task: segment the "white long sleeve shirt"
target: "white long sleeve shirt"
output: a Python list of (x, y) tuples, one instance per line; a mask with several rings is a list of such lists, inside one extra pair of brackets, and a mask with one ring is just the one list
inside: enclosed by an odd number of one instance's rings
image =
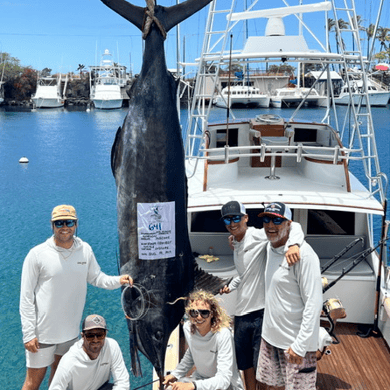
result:
[(23, 341), (25, 343), (37, 337), (40, 343), (53, 344), (65, 342), (77, 337), (85, 302), (88, 283), (101, 288), (110, 289), (120, 288), (120, 276), (108, 276), (101, 271), (90, 245), (75, 236), (73, 246), (68, 250), (55, 245), (54, 238), (52, 237), (30, 250), (24, 262), (22, 271), (20, 301), (20, 312), (22, 325)]
[(320, 315), (322, 307), (322, 287), (319, 258), (309, 244), (305, 242), (300, 249), (301, 261), (289, 267), (284, 255), (285, 247), (274, 248), (268, 243), (267, 250), (268, 256), (266, 270), (266, 303), (262, 331), (262, 337), (270, 344), (278, 348), (287, 349), (291, 346), (294, 352), (303, 357), (308, 352), (316, 351), (318, 346)]
[(185, 323), (183, 328), (188, 347), (187, 351), (176, 368), (171, 374), (178, 379), (185, 377), (189, 370), (195, 365), (197, 370), (192, 374), (198, 390), (226, 390), (231, 384), (234, 390), (243, 390), (244, 388), (236, 363), (232, 334), (229, 328), (223, 328), (218, 332), (214, 333), (210, 332), (203, 336), (196, 330), (195, 333), (191, 333), (191, 325), (189, 321)]
[(50, 386), (48, 390), (96, 390), (109, 380), (112, 374), (114, 383), (113, 390), (129, 390), (129, 375), (125, 365), (119, 345), (114, 339), (106, 338), (104, 345), (97, 359), (91, 360), (83, 349), (83, 339), (77, 341), (62, 358), (60, 362)]
[[(243, 238), (240, 242), (233, 240), (234, 252), (234, 262), (238, 275), (230, 283), (228, 288), (232, 291), (237, 289), (237, 297), (235, 313), (236, 316), (242, 316), (261, 309), (265, 308), (265, 278), (266, 256), (266, 248), (268, 241), (264, 229), (259, 229), (249, 226)], [(288, 241), (286, 247), (296, 244), (302, 245), (304, 239), (304, 235), (300, 224), (292, 222), (290, 236)]]

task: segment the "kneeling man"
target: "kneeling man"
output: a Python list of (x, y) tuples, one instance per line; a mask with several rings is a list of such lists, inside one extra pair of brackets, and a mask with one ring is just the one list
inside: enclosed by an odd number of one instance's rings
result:
[[(49, 388), (49, 390), (104, 390), (108, 389), (121, 390), (129, 390), (129, 375), (125, 365), (119, 345), (114, 339), (106, 338), (107, 327), (105, 319), (99, 315), (94, 314), (86, 317), (83, 322), (82, 329), (82, 338), (72, 346), (68, 352), (62, 358)], [(115, 384), (108, 384), (111, 374)]]

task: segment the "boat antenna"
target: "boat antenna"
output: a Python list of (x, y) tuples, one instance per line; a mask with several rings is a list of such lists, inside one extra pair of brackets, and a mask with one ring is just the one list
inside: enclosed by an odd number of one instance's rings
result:
[(230, 96), (231, 90), (230, 92), (231, 80), (232, 60), (232, 44), (233, 34), (231, 34), (230, 37), (230, 47), (229, 60), (228, 79), (228, 89), (227, 108), (226, 128), (226, 146), (228, 146), (229, 132), (229, 126), (230, 106)]

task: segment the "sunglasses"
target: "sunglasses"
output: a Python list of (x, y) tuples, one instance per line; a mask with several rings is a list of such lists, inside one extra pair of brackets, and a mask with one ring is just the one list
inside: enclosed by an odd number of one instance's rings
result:
[(281, 217), (274, 217), (264, 216), (263, 219), (263, 223), (265, 223), (267, 224), (271, 222), (272, 221), (274, 225), (279, 225), (283, 223), (283, 222), (287, 220)]
[(53, 223), (56, 228), (62, 228), (65, 224), (68, 227), (73, 227), (76, 223), (76, 221), (74, 220), (56, 220), (58, 221), (54, 221)]
[(199, 314), (204, 319), (208, 318), (210, 315), (210, 310), (202, 310), (193, 309), (189, 310), (189, 315), (193, 318), (197, 318)]
[(106, 334), (105, 332), (100, 332), (98, 333), (84, 333), (85, 338), (90, 341), (94, 340), (96, 336), (97, 340), (101, 340), (105, 338)]
[(238, 216), (226, 217), (222, 218), (222, 219), (225, 224), (225, 225), (229, 225), (233, 222), (235, 223), (239, 223), (241, 221), (242, 217), (243, 216), (236, 215)]

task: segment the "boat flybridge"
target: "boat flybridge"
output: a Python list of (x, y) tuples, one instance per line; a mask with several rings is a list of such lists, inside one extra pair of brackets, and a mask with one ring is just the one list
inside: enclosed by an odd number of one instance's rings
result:
[[(383, 383), (390, 388), (390, 357), (388, 349), (390, 342), (390, 280), (385, 247), (388, 223), (385, 219), (387, 179), (380, 169), (370, 106), (350, 105), (348, 110), (332, 103), (333, 89), (331, 81), (326, 89), (327, 107), (318, 111), (319, 121), (307, 121), (301, 110), (302, 102), (288, 118), (283, 118), (269, 110), (260, 110), (251, 118), (237, 118), (233, 110), (224, 122), (210, 122), (211, 103), (217, 82), (219, 69), (230, 61), (247, 62), (290, 62), (315, 64), (319, 72), (318, 81), (336, 68), (350, 69), (357, 66), (361, 69), (363, 98), (368, 99), (367, 62), (361, 53), (359, 29), (351, 27), (345, 30), (336, 29), (337, 38), (356, 47), (352, 52), (343, 47), (339, 53), (330, 52), (327, 37), (324, 44), (316, 37), (319, 49), (309, 50), (303, 33), (295, 36), (281, 35), (283, 19), (290, 15), (298, 19), (299, 23), (311, 37), (315, 36), (302, 15), (316, 14), (315, 22), (326, 25), (328, 18), (339, 19), (350, 20), (350, 26), (357, 26), (354, 1), (333, 1), (273, 9), (255, 10), (256, 1), (249, 10), (236, 14), (234, 0), (230, 10), (222, 11), (218, 0), (210, 5), (202, 54), (198, 61), (197, 77), (186, 138), (186, 165), (188, 180), (188, 220), (191, 244), (201, 267), (222, 277), (235, 276), (235, 270), (231, 251), (227, 243), (228, 233), (220, 220), (220, 208), (228, 201), (237, 200), (245, 204), (251, 225), (262, 227), (262, 221), (258, 216), (265, 204), (275, 201), (283, 202), (293, 210), (293, 220), (302, 225), (306, 238), (320, 257), (323, 278), (327, 279), (328, 287), (324, 287), (324, 305), (335, 300), (345, 309), (346, 317), (337, 321), (342, 347), (331, 345), (332, 355), (321, 360), (319, 366), (318, 385), (320, 389), (338, 388), (333, 385), (347, 383), (354, 389), (364, 383), (367, 389), (383, 389)], [(228, 39), (240, 21), (266, 17), (276, 35), (270, 33), (260, 37), (249, 37), (242, 51), (232, 53), (225, 50)], [(357, 326), (368, 325), (366, 334), (382, 334), (379, 345), (371, 346), (373, 355), (381, 356), (373, 367), (365, 367), (367, 375), (362, 375), (363, 369), (356, 364), (354, 347), (363, 355), (368, 348), (366, 339), (356, 336)], [(229, 312), (234, 315), (234, 293), (222, 297)], [(202, 259), (209, 252), (219, 261), (207, 262)], [(350, 332), (353, 336), (351, 346), (344, 336)], [(207, 88), (207, 81), (214, 78), (214, 88)], [(222, 14), (226, 28), (220, 28)], [(330, 383), (330, 376), (336, 382)], [(352, 368), (353, 375), (347, 374)]]

